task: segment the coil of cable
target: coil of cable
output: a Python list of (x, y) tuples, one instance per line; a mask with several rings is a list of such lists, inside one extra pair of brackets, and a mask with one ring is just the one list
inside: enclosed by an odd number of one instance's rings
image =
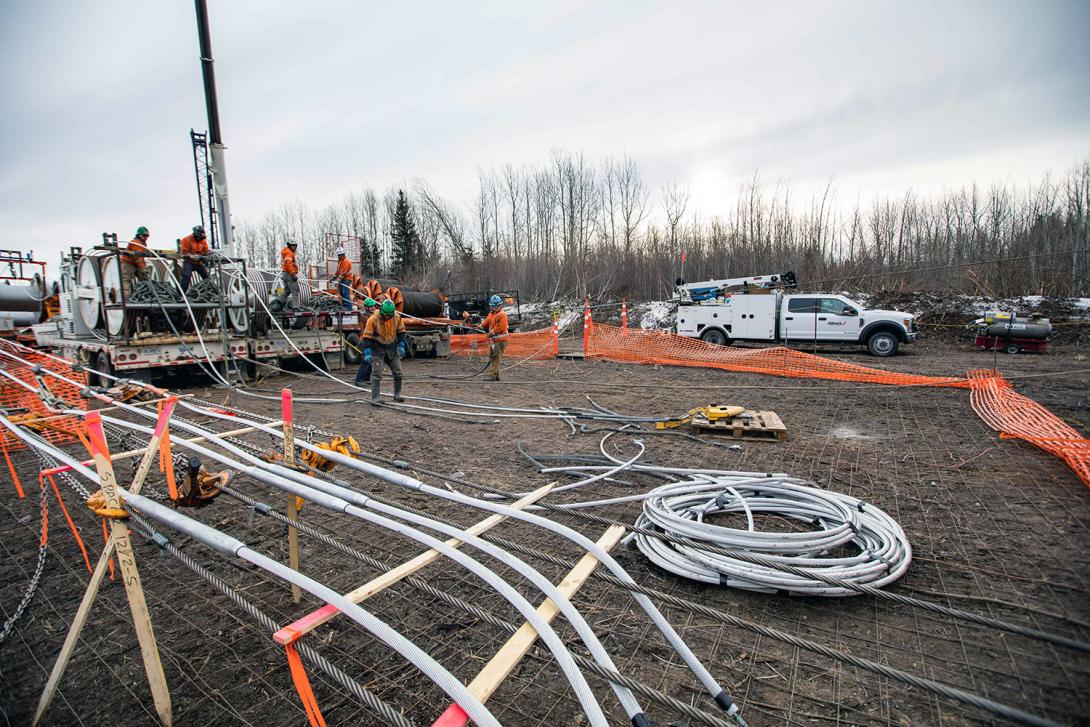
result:
[[(849, 496), (819, 488), (790, 477), (751, 478), (724, 476), (698, 476), (693, 479), (664, 485), (649, 493), (637, 522), (638, 527), (664, 532), (687, 541), (684, 545), (641, 534), (635, 536), (638, 548), (656, 565), (685, 578), (759, 592), (838, 597), (857, 595), (855, 591), (774, 567), (740, 559), (746, 555), (757, 556), (766, 561), (788, 565), (806, 572), (880, 588), (900, 578), (911, 562), (911, 546), (902, 527), (882, 509)], [(805, 530), (789, 532), (758, 531), (756, 515), (777, 516), (805, 526)], [(747, 522), (746, 530), (708, 522), (710, 515), (744, 514)], [(709, 545), (735, 552), (739, 558), (713, 551)]]

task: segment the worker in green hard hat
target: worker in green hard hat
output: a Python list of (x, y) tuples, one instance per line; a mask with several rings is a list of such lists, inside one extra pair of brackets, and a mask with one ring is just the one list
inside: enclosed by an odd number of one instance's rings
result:
[[(363, 354), (354, 382), (356, 386), (360, 386), (371, 383), (372, 363), (370, 358)], [(378, 306), (377, 301), (368, 296), (363, 302), (363, 310), (362, 319), (366, 323), (370, 316), (374, 314)]]
[(405, 333), (405, 325), (392, 300), (385, 300), (379, 307), (378, 311), (369, 317), (363, 331), (362, 340), (364, 347), (364, 361), (370, 364), (375, 357), (371, 377), (371, 404), (380, 403), (380, 393), (383, 362), (388, 365), (394, 380), (394, 402), (403, 402), (405, 398), (401, 395), (402, 381), (402, 371), (400, 359), (406, 354)]
[(146, 253), (148, 249), (147, 244), (150, 234), (147, 227), (141, 226), (136, 229), (134, 239), (127, 244), (126, 250), (120, 257), (122, 285), (126, 298), (130, 297), (134, 278), (141, 280), (148, 280), (147, 259), (142, 255), (135, 253)]

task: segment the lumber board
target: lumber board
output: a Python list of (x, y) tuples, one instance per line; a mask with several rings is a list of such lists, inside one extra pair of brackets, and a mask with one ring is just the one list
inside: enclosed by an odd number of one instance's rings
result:
[[(521, 626), (486, 664), (467, 687), (470, 692), (483, 702), (487, 700), (527, 654), (538, 638), (538, 633), (527, 621)], [(587, 552), (556, 587), (567, 599), (574, 595), (586, 581), (599, 563), (599, 559)], [(468, 715), (456, 704), (451, 704), (432, 727), (464, 727), (469, 721)], [(627, 530), (624, 526), (615, 525), (609, 527), (598, 540), (597, 544), (608, 552), (621, 540)], [(560, 611), (553, 599), (546, 599), (535, 611), (548, 623), (552, 622)]]
[[(172, 724), (172, 710), (170, 696), (142, 586), (126, 524), (119, 519), (110, 518), (110, 531), (116, 540), (115, 549), (138, 640), (156, 711), (162, 723), (168, 727)], [(121, 504), (111, 463), (109, 459), (100, 417), (95, 411), (87, 417), (87, 427), (92, 450), (107, 508), (120, 508)]]
[[(284, 465), (290, 468), (294, 466), (295, 454), (292, 391), (285, 387), (281, 393), (283, 433), (283, 451)], [(300, 570), (298, 531), (297, 528), (288, 525), (289, 565), (295, 572)], [(290, 521), (297, 521), (298, 517), (297, 500), (295, 494), (287, 493), (286, 514)], [(293, 582), (291, 586), (292, 599), (295, 604), (301, 603), (301, 588)]]
[[(378, 576), (370, 581), (343, 595), (348, 600), (357, 604), (406, 578), (442, 556), (437, 550), (429, 549), (389, 571)], [(273, 638), (282, 645), (289, 643), (311, 631), (335, 617), (340, 612), (336, 607), (328, 604), (315, 610), (274, 634)], [(554, 488), (557, 482), (552, 482), (537, 489), (511, 504), (511, 508), (520, 510), (542, 498)], [(465, 529), (472, 535), (479, 535), (505, 520), (508, 516), (496, 513)], [(458, 548), (463, 542), (455, 538), (446, 540), (447, 545)]]

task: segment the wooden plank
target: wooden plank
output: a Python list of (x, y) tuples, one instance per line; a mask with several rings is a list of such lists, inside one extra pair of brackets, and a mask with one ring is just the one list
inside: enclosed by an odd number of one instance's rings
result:
[[(248, 426), (215, 434), (221, 437), (236, 436), (259, 431), (257, 427), (252, 426)], [(112, 462), (133, 458), (144, 454), (145, 449), (136, 449), (122, 452), (111, 457)], [(171, 436), (172, 442), (177, 442), (198, 443), (205, 442), (208, 438), (199, 436), (182, 439)], [(261, 425), (268, 427), (279, 426), (283, 423), (278, 420)], [(92, 461), (88, 461), (87, 464), (92, 464)]]
[[(526, 621), (482, 669), (467, 687), (470, 692), (483, 702), (487, 700), (530, 650), (538, 637), (538, 632)], [(557, 586), (561, 594), (568, 598), (575, 594), (589, 577), (600, 561), (594, 556), (587, 552)], [(431, 727), (464, 727), (469, 721), (468, 715), (457, 704), (451, 704)], [(626, 527), (615, 525), (607, 529), (596, 543), (608, 552), (619, 542), (626, 532)], [(559, 612), (559, 608), (552, 599), (547, 599), (535, 610), (547, 623), (551, 623)]]
[[(98, 592), (107, 565), (112, 557), (117, 544), (115, 536), (111, 534), (95, 568), (54, 665), (39, 701), (33, 721), (34, 726), (38, 724), (50, 705), (69, 662)], [(131, 492), (139, 494), (158, 449), (158, 445), (176, 403), (176, 398), (170, 396), (161, 413), (151, 440), (130, 487)]]
[[(110, 530), (116, 542), (115, 547), (144, 664), (155, 707), (161, 722), (168, 727), (172, 724), (172, 712), (170, 696), (161, 662), (153, 629), (129, 536), (128, 529), (124, 522), (115, 518), (110, 518)], [(122, 506), (116, 487), (112, 465), (109, 459), (100, 414), (92, 412), (85, 418), (93, 456), (107, 507), (113, 509)]]
[[(283, 432), (283, 447), (284, 465), (290, 468), (294, 466), (295, 458), (292, 393), (290, 389), (284, 388), (281, 393)], [(289, 524), (288, 529), (289, 561), (290, 566), (294, 571), (299, 571), (298, 529)], [(297, 521), (298, 517), (297, 500), (296, 495), (288, 493), (287, 497), (286, 514), (291, 521)], [(301, 601), (301, 588), (292, 582), (291, 589), (293, 602), (298, 605)]]
[[(393, 569), (380, 575), (354, 590), (344, 594), (344, 598), (354, 603), (359, 603), (404, 579), (442, 556), (437, 550), (428, 550)], [(337, 608), (328, 604), (299, 619), (295, 622), (275, 633), (273, 637), (279, 644), (284, 645), (309, 632), (333, 618), (340, 612)], [(537, 489), (511, 504), (511, 508), (520, 510), (542, 498), (552, 490), (557, 482), (552, 482)], [(465, 529), (472, 535), (479, 535), (505, 520), (508, 516), (500, 514), (494, 514)], [(445, 543), (453, 547), (460, 547), (461, 541), (451, 537)]]

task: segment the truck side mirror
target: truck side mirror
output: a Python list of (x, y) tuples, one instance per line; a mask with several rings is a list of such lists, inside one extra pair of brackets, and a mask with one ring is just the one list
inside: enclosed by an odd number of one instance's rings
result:
[(855, 309), (849, 306), (845, 306), (842, 311), (841, 315), (848, 316), (854, 316), (858, 314)]

